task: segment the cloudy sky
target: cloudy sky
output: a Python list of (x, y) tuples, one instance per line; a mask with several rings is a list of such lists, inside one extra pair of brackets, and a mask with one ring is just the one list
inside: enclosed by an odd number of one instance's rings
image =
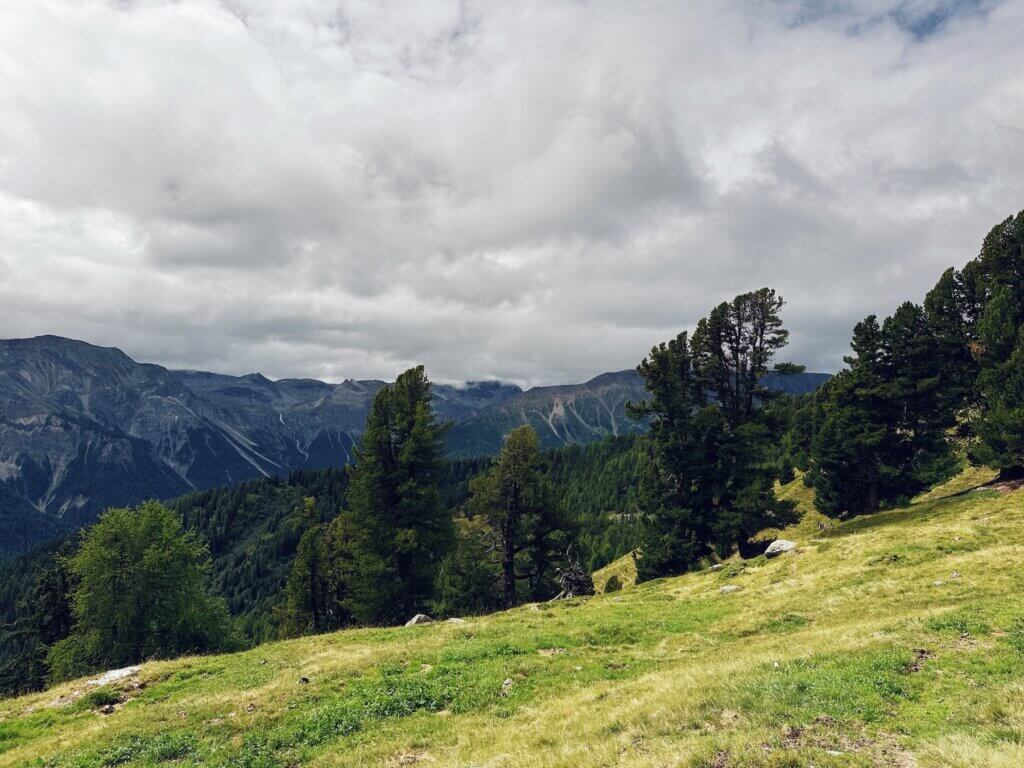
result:
[(785, 295), (792, 344), (787, 356), (818, 370), (836, 370), (855, 320), (922, 296), (943, 268), (972, 258), (989, 227), (1024, 207), (1024, 0), (687, 0), (491, 2), (288, 0), (8, 0), (0, 4), (0, 338), (55, 333), (122, 348), (137, 359), (227, 372), (324, 378), (387, 377), (417, 361), (438, 381), (497, 377), (529, 384), (584, 380), (601, 371), (632, 367), (652, 344), (692, 325), (714, 302), (768, 284)]

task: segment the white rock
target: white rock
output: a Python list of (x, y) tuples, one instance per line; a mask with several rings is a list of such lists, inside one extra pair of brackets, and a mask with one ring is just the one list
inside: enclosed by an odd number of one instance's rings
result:
[(425, 614), (417, 614), (406, 622), (405, 626), (408, 627), (422, 624), (431, 623), (434, 621), (431, 617)]
[(454, 617), (446, 619), (446, 623), (461, 624), (467, 623), (465, 619)]
[(722, 594), (729, 594), (737, 592), (742, 590), (742, 586), (738, 585), (727, 585), (720, 587), (719, 592)]
[(765, 557), (772, 558), (787, 552), (793, 551), (798, 546), (795, 542), (783, 539), (778, 539), (771, 544), (765, 551)]
[(719, 571), (723, 569), (724, 569), (725, 565), (722, 563), (716, 563), (710, 566), (710, 571)]
[(111, 670), (105, 672), (97, 678), (87, 681), (87, 684), (94, 686), (102, 686), (136, 675), (140, 670), (140, 666), (136, 665), (123, 668)]

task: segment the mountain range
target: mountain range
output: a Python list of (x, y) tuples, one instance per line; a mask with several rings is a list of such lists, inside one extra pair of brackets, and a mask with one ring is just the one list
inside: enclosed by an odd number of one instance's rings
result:
[[(363, 426), (371, 399), (386, 382), (375, 380), (348, 380), (335, 384), (309, 379), (271, 380), (257, 373), (241, 376), (172, 369), (134, 361), (122, 351), (55, 336), (0, 341), (0, 552), (16, 552), (94, 520), (104, 508), (262, 477), (287, 474), (290, 470), (346, 464)], [(642, 432), (645, 425), (627, 419), (625, 403), (646, 397), (642, 381), (633, 370), (600, 375), (583, 384), (522, 389), (496, 380), (434, 386), (434, 407), (440, 419), (453, 423), (447, 437), (450, 455), (462, 457), (495, 453), (509, 430), (524, 423), (536, 427), (545, 447), (592, 442), (608, 435)], [(829, 375), (807, 373), (783, 377), (772, 375), (767, 385), (790, 392), (812, 391)]]

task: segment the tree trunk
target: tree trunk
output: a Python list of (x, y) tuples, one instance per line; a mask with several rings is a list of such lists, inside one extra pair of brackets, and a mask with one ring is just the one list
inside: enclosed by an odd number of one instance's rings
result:
[(513, 606), (515, 602), (516, 583), (515, 564), (515, 543), (519, 512), (518, 495), (518, 488), (513, 486), (510, 501), (502, 527), (502, 542), (503, 554), (502, 558), (503, 580), (503, 596), (505, 607), (509, 608)]
[(319, 608), (319, 598), (317, 592), (318, 568), (317, 555), (314, 553), (311, 559), (311, 565), (309, 574), (310, 580), (310, 588), (311, 616), (314, 634), (319, 633), (321, 629), (321, 624)]

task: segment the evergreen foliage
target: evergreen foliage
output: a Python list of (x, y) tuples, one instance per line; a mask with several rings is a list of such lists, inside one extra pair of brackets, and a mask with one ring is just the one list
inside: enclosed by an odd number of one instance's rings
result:
[(851, 346), (855, 354), (844, 358), (849, 367), (827, 384), (822, 421), (812, 441), (809, 481), (815, 490), (815, 505), (823, 514), (835, 517), (868, 513), (909, 498), (955, 471), (955, 460), (945, 433), (955, 422), (955, 413), (947, 406), (950, 402), (943, 388), (943, 359), (924, 308), (907, 302), (881, 324), (871, 315), (855, 327)]
[(358, 624), (394, 624), (428, 608), (439, 564), (454, 542), (452, 515), (444, 508), (439, 488), (444, 451), (442, 439), (444, 428), (436, 421), (431, 406), (430, 384), (421, 365), (400, 375), (394, 384), (382, 388), (374, 398), (356, 456), (348, 494), (348, 508), (343, 514), (348, 528), (353, 568), (344, 605)]
[(279, 636), (280, 628), (276, 611), (280, 610), (286, 582), (305, 524), (300, 513), (308, 497), (314, 499), (317, 520), (326, 523), (334, 519), (344, 504), (348, 486), (348, 472), (343, 468), (293, 471), (285, 480), (269, 478), (244, 482), (235, 486), (192, 493), (168, 503), (169, 507), (180, 514), (185, 528), (194, 531), (209, 544), (211, 555), (211, 582), (214, 592), (225, 599), (240, 631), (251, 642), (260, 642)]
[(639, 484), (646, 514), (637, 575), (642, 580), (684, 571), (711, 554), (723, 555), (764, 527), (780, 527), (795, 519), (792, 505), (775, 499), (773, 486), (777, 469), (771, 463), (771, 447), (781, 433), (781, 427), (763, 405), (772, 396), (759, 382), (776, 352), (786, 344), (788, 335), (781, 323), (782, 299), (768, 288), (738, 296), (731, 302), (721, 304), (699, 322), (692, 339), (685, 332), (653, 349), (638, 368), (652, 398), (630, 406), (631, 416), (651, 419), (646, 463)]
[(536, 431), (531, 426), (521, 426), (509, 434), (501, 451), (486, 472), (471, 483), (472, 497), (468, 506), (471, 513), (482, 517), (487, 524), (494, 541), (500, 564), (502, 601), (506, 608), (516, 604), (521, 596), (534, 601), (551, 597), (555, 592), (555, 569), (570, 543), (570, 529), (553, 485), (545, 473), (545, 463)]
[(575, 523), (577, 549), (585, 566), (592, 572), (634, 550), (639, 545), (642, 528), (642, 513), (637, 482), (644, 455), (643, 438), (633, 435), (624, 435), (581, 446), (571, 446), (549, 453), (549, 476), (560, 494), (567, 514)]
[(24, 596), (18, 600), (17, 610), (13, 619), (0, 628), (0, 648), (4, 649), (0, 659), (0, 693), (25, 693), (42, 687), (46, 682), (48, 671), (46, 660), (50, 647), (70, 634), (73, 627), (73, 616), (70, 599), (74, 583), (67, 567), (67, 557), (71, 552), (71, 544), (65, 544), (61, 549), (44, 560), (42, 567), (27, 570), (33, 581)]
[(148, 501), (136, 509), (112, 509), (103, 514), (98, 522), (84, 533), (78, 551), (66, 561), (66, 569), (74, 583), (72, 594), (73, 627), (70, 635), (51, 646), (46, 661), (53, 679), (65, 679), (94, 669), (118, 667), (147, 659), (226, 649), (233, 645), (233, 633), (225, 602), (210, 595), (207, 589), (208, 552), (198, 536), (183, 529), (179, 518), (164, 505)]
[(973, 425), (979, 439), (973, 454), (978, 460), (1013, 476), (1024, 475), (1024, 210), (998, 225), (986, 236), (980, 254), (964, 271), (964, 280), (973, 286), (973, 295), (983, 297), (984, 303), (978, 322), (973, 350), (980, 369), (977, 381), (978, 413)]
[(500, 562), (490, 529), (481, 517), (473, 518), (462, 518), (457, 521), (457, 538), (455, 548), (442, 560), (435, 586), (436, 597), (433, 606), (434, 614), (441, 616), (459, 616), (481, 614), (499, 610), (503, 604)]
[[(833, 517), (869, 513), (905, 500), (952, 473), (956, 465), (949, 437), (967, 437), (971, 459), (1013, 476), (1024, 474), (1024, 211), (994, 227), (985, 238), (980, 254), (961, 270), (947, 269), (919, 307), (907, 302), (880, 326), (873, 315), (855, 327), (847, 368), (814, 398), (821, 407), (800, 416), (814, 425), (807, 480), (814, 488), (817, 509)], [(794, 423), (789, 433), (796, 435), (798, 428)]]
[(281, 635), (294, 636), (325, 631), (344, 625), (346, 617), (337, 598), (336, 575), (341, 562), (333, 558), (329, 546), (330, 524), (321, 521), (315, 507), (315, 499), (307, 496), (301, 508), (295, 511), (296, 524), (303, 532), (284, 589), (284, 602), (279, 611)]

